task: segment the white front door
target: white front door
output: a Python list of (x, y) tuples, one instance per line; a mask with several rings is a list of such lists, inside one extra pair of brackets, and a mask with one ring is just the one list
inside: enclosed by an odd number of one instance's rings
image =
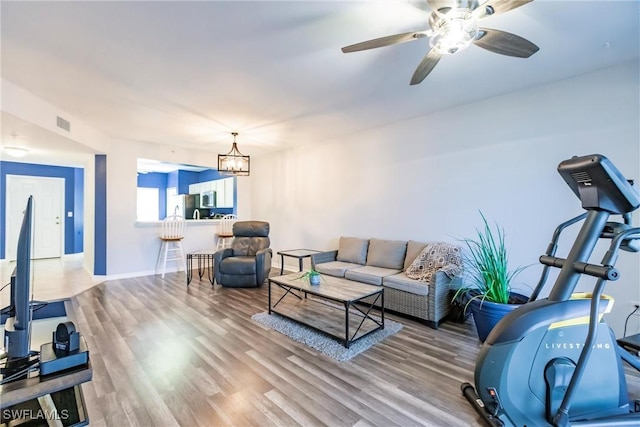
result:
[(23, 218), (23, 213), (29, 196), (33, 194), (34, 202), (34, 224), (33, 235), (34, 240), (33, 259), (61, 257), (62, 253), (64, 230), (64, 179), (60, 178), (7, 175), (6, 231), (5, 247), (6, 259), (15, 261), (18, 235)]

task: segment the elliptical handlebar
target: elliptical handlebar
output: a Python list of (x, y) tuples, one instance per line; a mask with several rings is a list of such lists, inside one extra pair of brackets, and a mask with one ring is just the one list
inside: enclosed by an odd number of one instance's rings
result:
[[(557, 250), (557, 244), (562, 231), (566, 228), (576, 223), (585, 219), (588, 214), (585, 212), (558, 225), (553, 233), (551, 241), (548, 246), (545, 255), (548, 256), (554, 256)], [(543, 264), (544, 266), (539, 281), (531, 295), (528, 301), (535, 301), (538, 297), (546, 282), (549, 272), (549, 265)]]
[[(582, 262), (573, 262), (573, 268), (576, 272), (610, 281), (616, 281), (619, 277), (619, 271), (613, 267), (616, 261), (621, 245), (627, 241), (640, 240), (640, 227), (637, 228), (630, 228), (612, 235), (606, 235), (602, 237), (612, 238), (610, 246), (603, 259), (602, 265), (593, 264)], [(566, 259), (548, 255), (544, 255), (539, 258), (540, 263), (547, 267), (554, 267), (561, 268), (565, 265)]]
[(636, 240), (640, 240), (640, 227), (626, 229), (618, 233), (612, 238), (612, 242), (609, 249), (603, 258), (603, 263), (606, 262), (610, 263), (612, 266), (616, 262), (618, 255), (619, 249), (630, 241)]
[[(619, 274), (618, 270), (611, 266), (605, 265), (600, 265), (581, 262), (573, 262), (573, 269), (579, 273), (611, 281), (615, 281), (619, 278)], [(562, 268), (564, 265), (566, 260), (567, 259), (549, 256), (541, 256), (540, 261), (543, 265), (548, 266)]]

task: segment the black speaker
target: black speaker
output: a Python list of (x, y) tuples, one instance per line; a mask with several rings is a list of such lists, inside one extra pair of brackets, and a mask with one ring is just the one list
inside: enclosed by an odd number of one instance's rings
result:
[(76, 330), (73, 322), (68, 321), (59, 324), (53, 334), (53, 343), (54, 351), (57, 356), (63, 355), (67, 355), (79, 350), (79, 334)]

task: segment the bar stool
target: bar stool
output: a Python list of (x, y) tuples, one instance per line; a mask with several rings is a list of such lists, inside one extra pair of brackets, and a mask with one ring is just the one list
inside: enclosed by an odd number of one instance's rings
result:
[(184, 238), (185, 220), (181, 215), (170, 215), (162, 222), (160, 238), (162, 242), (156, 265), (156, 270), (161, 259), (163, 259), (162, 274), (163, 279), (165, 276), (167, 261), (178, 261), (178, 272), (180, 268), (180, 263), (186, 271), (185, 257), (182, 249), (181, 240)]
[(216, 250), (222, 249), (230, 246), (230, 244), (234, 237), (233, 232), (233, 225), (237, 220), (237, 216), (233, 214), (230, 214), (223, 216), (220, 222), (220, 226), (219, 230), (216, 234), (217, 241)]

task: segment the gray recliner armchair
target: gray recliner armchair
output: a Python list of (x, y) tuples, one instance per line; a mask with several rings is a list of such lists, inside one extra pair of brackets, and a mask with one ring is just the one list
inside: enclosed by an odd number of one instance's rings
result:
[(258, 287), (266, 280), (271, 268), (272, 250), (270, 249), (269, 228), (269, 223), (262, 221), (238, 221), (233, 224), (233, 233), (234, 237), (230, 247), (214, 252), (214, 272), (215, 282), (225, 287)]

